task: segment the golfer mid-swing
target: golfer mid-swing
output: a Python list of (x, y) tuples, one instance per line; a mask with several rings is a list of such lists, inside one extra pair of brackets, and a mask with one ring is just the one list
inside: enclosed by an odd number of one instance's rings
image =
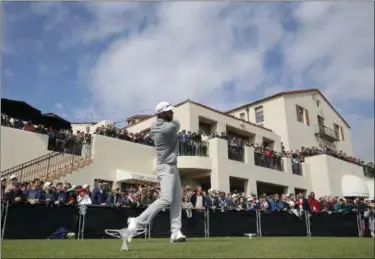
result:
[(186, 241), (186, 237), (181, 232), (181, 204), (182, 200), (180, 176), (177, 168), (178, 142), (177, 134), (180, 128), (180, 123), (176, 120), (173, 119), (173, 107), (167, 102), (161, 102), (157, 104), (155, 111), (157, 115), (157, 119), (153, 123), (151, 127), (151, 136), (154, 141), (156, 149), (156, 154), (157, 158), (156, 163), (156, 173), (160, 183), (160, 193), (159, 198), (148, 207), (141, 215), (136, 218), (128, 218), (128, 229), (133, 233), (127, 241), (131, 241), (132, 236), (136, 235), (137, 231), (144, 229), (151, 220), (163, 209), (170, 206), (171, 232), (171, 242), (182, 242)]

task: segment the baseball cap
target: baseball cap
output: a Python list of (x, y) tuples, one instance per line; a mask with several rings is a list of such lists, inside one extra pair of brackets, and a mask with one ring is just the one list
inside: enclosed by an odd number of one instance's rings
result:
[(12, 180), (17, 178), (16, 175), (14, 175), (14, 174), (10, 176), (11, 181)]
[(157, 114), (164, 112), (173, 110), (174, 107), (172, 106), (167, 102), (163, 101), (164, 102), (161, 102), (156, 105), (155, 112)]

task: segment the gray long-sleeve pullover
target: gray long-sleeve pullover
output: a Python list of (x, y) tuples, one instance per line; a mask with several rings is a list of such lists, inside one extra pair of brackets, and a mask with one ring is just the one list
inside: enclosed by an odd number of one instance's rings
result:
[(154, 142), (156, 149), (157, 164), (162, 164), (177, 165), (178, 147), (178, 139), (177, 134), (180, 128), (180, 124), (178, 120), (173, 120), (169, 122), (162, 119), (157, 118), (157, 120), (152, 123), (151, 130), (151, 136)]

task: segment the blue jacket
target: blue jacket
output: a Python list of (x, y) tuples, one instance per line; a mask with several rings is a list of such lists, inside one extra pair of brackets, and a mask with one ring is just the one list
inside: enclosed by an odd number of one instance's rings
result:
[(47, 192), (43, 191), (42, 194), (42, 198), (40, 199), (44, 200), (48, 200), (48, 199), (53, 202), (54, 201), (56, 200), (56, 195), (55, 193), (50, 191), (51, 192)]
[(284, 208), (284, 203), (280, 200), (275, 201), (273, 198), (270, 202), (271, 207), (270, 210), (273, 211), (279, 211), (284, 209), (285, 207)]
[(102, 194), (97, 187), (95, 187), (91, 195), (92, 204), (99, 205), (107, 202), (107, 194), (106, 190), (103, 189), (102, 192)]
[(60, 192), (55, 193), (55, 201), (60, 201), (60, 203), (65, 204), (67, 203), (67, 195), (64, 191), (60, 191)]
[(42, 197), (42, 190), (38, 189), (28, 189), (26, 192), (27, 199), (30, 200), (36, 199), (40, 200)]

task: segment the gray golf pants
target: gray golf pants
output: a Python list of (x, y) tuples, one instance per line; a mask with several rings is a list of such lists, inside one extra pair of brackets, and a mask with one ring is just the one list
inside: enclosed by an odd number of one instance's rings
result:
[(180, 176), (178, 171), (177, 166), (173, 166), (166, 164), (156, 165), (156, 173), (160, 183), (160, 193), (159, 198), (148, 207), (137, 219), (137, 224), (140, 226), (146, 226), (161, 210), (170, 206), (171, 233), (174, 233), (181, 230), (181, 207), (182, 202), (181, 185)]

